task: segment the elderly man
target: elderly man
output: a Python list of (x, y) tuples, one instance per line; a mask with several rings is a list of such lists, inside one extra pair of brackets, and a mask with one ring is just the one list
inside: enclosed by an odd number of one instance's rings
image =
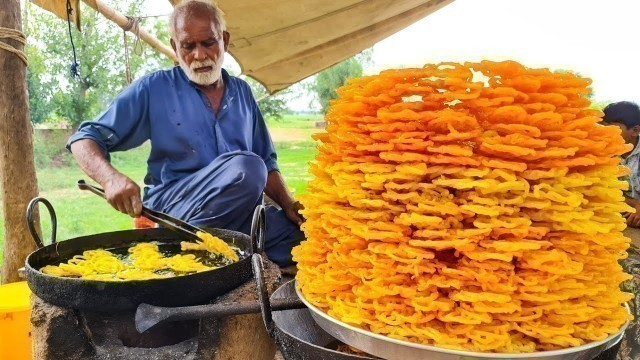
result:
[[(299, 228), (302, 219), (298, 213), (298, 206), (287, 189), (277, 166), (277, 157), (264, 120), (248, 85), (243, 81), (228, 74), (222, 67), (230, 36), (220, 10), (209, 2), (187, 1), (177, 6), (169, 19), (171, 44), (179, 60), (179, 67), (152, 73), (136, 81), (118, 95), (106, 110), (93, 121), (83, 123), (67, 144), (81, 168), (104, 188), (107, 199), (114, 208), (133, 217), (140, 216), (142, 203), (149, 208), (166, 213), (196, 225), (230, 229), (249, 233), (253, 209), (262, 201), (263, 191), (281, 207), (267, 207), (267, 237), (265, 247), (269, 258), (282, 266), (292, 265), (291, 249), (304, 237)], [(147, 164), (148, 168), (143, 198), (136, 183), (115, 169), (109, 162), (109, 153), (134, 148), (149, 140), (152, 144)]]
[(632, 102), (624, 101), (610, 104), (603, 109), (604, 115), (603, 122), (614, 126), (618, 126), (622, 131), (622, 136), (626, 143), (633, 145), (634, 149), (623, 155), (622, 165), (628, 166), (631, 172), (627, 179), (629, 187), (625, 193), (626, 203), (636, 208), (635, 214), (627, 214), (627, 225), (634, 227), (640, 227), (640, 146), (639, 142), (640, 130), (640, 109), (638, 105)]

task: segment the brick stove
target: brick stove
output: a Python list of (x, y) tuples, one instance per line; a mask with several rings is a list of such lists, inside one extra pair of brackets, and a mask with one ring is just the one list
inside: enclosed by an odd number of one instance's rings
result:
[[(272, 338), (267, 334), (260, 314), (254, 314), (164, 323), (140, 335), (135, 328), (134, 317), (135, 310), (117, 313), (105, 313), (81, 311), (52, 305), (32, 295), (32, 312), (31, 316), (34, 360), (217, 360), (273, 360), (276, 352), (276, 346)], [(211, 303), (229, 303), (240, 301), (257, 300), (255, 283), (253, 279), (215, 300)], [(265, 282), (270, 293), (282, 282), (279, 268), (274, 264), (265, 260), (264, 272)]]

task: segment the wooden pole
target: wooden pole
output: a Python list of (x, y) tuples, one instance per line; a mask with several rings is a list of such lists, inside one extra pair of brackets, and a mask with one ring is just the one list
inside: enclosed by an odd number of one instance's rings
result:
[[(0, 49), (0, 187), (2, 191), (2, 205), (4, 213), (4, 250), (1, 279), (2, 283), (19, 281), (18, 268), (23, 267), (26, 256), (35, 249), (35, 245), (29, 233), (25, 219), (26, 208), (29, 201), (38, 195), (38, 191), (33, 152), (33, 131), (29, 118), (29, 114), (26, 75), (26, 65), (20, 57), (6, 49)], [(0, 0), (0, 27), (22, 31), (20, 0)], [(18, 41), (8, 38), (0, 38), (1, 41), (18, 50), (23, 50), (23, 45)]]
[[(127, 17), (109, 6), (101, 0), (81, 0), (86, 4), (103, 15), (105, 17), (121, 27), (125, 27), (129, 21)], [(139, 35), (141, 39), (155, 49), (168, 57), (176, 63), (178, 62), (177, 58), (172, 48), (161, 42), (155, 37), (142, 29), (139, 29)]]

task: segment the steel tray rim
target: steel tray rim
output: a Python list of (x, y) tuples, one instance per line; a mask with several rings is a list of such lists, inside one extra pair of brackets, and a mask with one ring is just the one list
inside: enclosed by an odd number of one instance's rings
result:
[[(411, 348), (421, 352), (421, 356), (429, 355), (427, 353), (436, 353), (457, 356), (466, 359), (506, 359), (559, 358), (568, 355), (576, 355), (581, 352), (585, 352), (603, 345), (603, 350), (615, 344), (622, 339), (623, 334), (631, 321), (627, 320), (619, 331), (602, 340), (592, 342), (579, 346), (556, 350), (552, 350), (526, 353), (505, 353), (475, 352), (451, 349), (428, 345), (419, 344), (396, 339), (381, 335), (350, 325), (333, 318), (307, 301), (301, 292), (298, 282), (296, 281), (295, 291), (298, 296), (305, 305), (311, 310), (311, 314), (319, 325), (331, 335), (346, 343), (345, 339), (336, 335), (335, 326), (339, 327), (382, 342), (392, 343), (397, 345)], [(359, 349), (375, 356), (381, 356), (371, 352), (367, 349)], [(630, 314), (630, 307), (625, 303), (625, 307)], [(333, 325), (333, 328), (326, 328), (322, 325)]]

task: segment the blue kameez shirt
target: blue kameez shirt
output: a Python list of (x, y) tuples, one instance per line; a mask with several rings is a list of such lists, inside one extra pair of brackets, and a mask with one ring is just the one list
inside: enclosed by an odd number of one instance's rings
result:
[(145, 197), (158, 193), (178, 180), (203, 168), (221, 154), (236, 151), (251, 151), (263, 159), (268, 171), (278, 170), (276, 153), (264, 120), (248, 84), (242, 80), (231, 76), (223, 69), (222, 73), (225, 89), (217, 117), (207, 96), (192, 83), (181, 68), (177, 66), (172, 69), (154, 72), (137, 80), (116, 97), (106, 110), (93, 121), (83, 122), (78, 131), (68, 140), (67, 149), (73, 142), (83, 139), (90, 139), (96, 142), (107, 157), (110, 152), (123, 151), (140, 146), (147, 140), (151, 140), (151, 151), (147, 162), (148, 172), (145, 178)]

